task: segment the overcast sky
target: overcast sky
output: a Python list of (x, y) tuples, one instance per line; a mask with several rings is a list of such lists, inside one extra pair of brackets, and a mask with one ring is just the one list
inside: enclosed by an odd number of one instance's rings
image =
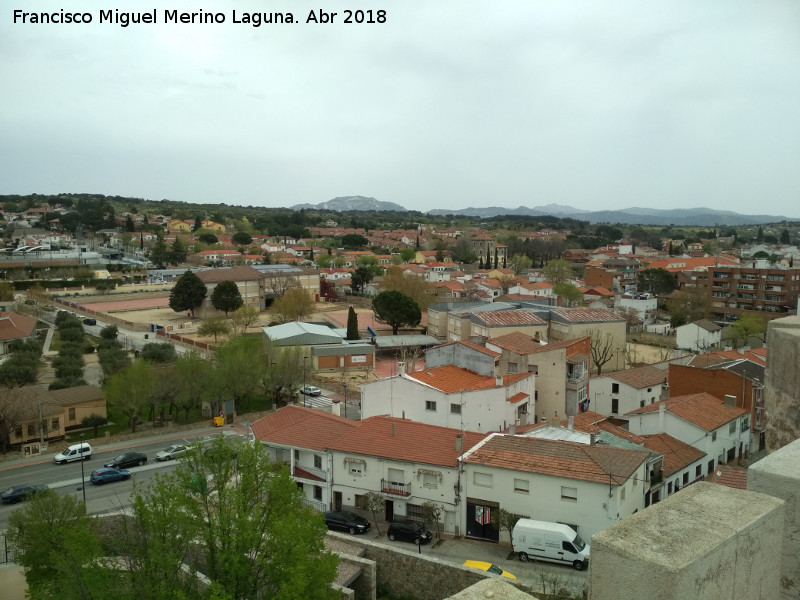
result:
[[(563, 204), (590, 211), (640, 206), (659, 208), (708, 207), (750, 214), (800, 215), (800, 3), (795, 0), (578, 1), (572, 0), (323, 0), (23, 0), (3, 5), (0, 21), (0, 193), (88, 192), (148, 198), (278, 207), (321, 202), (337, 196), (364, 195), (416, 209)], [(92, 24), (14, 24), (13, 7), (29, 11), (87, 11), (93, 16)], [(291, 11), (301, 24), (251, 26), (233, 23), (233, 12)], [(122, 26), (99, 22), (101, 8), (125, 11), (157, 11), (158, 24)], [(223, 12), (225, 24), (164, 24), (164, 10)], [(345, 9), (386, 9), (386, 24), (343, 24)], [(309, 11), (321, 7), (338, 13), (333, 24), (305, 24)]]

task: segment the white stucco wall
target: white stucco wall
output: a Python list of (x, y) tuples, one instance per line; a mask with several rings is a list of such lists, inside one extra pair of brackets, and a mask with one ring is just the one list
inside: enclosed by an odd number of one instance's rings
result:
[[(601, 376), (591, 378), (590, 391), (591, 409), (605, 416), (622, 415), (660, 400), (663, 384), (656, 385), (639, 389), (607, 376)], [(612, 412), (612, 398), (617, 398), (619, 402), (617, 414)], [(619, 390), (617, 394), (612, 393), (614, 383), (619, 384)]]

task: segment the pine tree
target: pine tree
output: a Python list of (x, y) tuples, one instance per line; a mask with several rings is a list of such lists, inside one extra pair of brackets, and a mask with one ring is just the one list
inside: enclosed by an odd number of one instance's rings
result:
[(346, 340), (357, 340), (361, 339), (359, 334), (358, 327), (358, 319), (353, 306), (350, 306), (348, 312), (347, 329)]
[(479, 269), (481, 269), (482, 270), (484, 268), (483, 263), (483, 259), (482, 254), (479, 258)]
[(495, 246), (494, 257), (494, 268), (497, 269), (498, 267), (498, 250)]

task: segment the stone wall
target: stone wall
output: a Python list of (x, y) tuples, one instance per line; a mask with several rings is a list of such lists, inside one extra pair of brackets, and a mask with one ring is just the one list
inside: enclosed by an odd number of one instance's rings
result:
[(681, 492), (598, 533), (592, 538), (589, 580), (590, 600), (685, 600), (737, 600), (754, 599), (773, 600), (778, 598), (781, 562), (781, 542), (784, 520), (784, 501), (767, 495), (702, 482), (685, 487)]
[(783, 533), (780, 590), (782, 600), (796, 599), (800, 598), (800, 538), (800, 440), (796, 440), (750, 466), (748, 470), (748, 490), (776, 497), (785, 501), (786, 505)]
[(768, 326), (767, 345), (769, 349), (766, 372), (765, 403), (767, 417), (766, 428), (766, 448), (770, 453), (800, 437), (800, 361), (800, 317), (792, 316), (771, 321)]

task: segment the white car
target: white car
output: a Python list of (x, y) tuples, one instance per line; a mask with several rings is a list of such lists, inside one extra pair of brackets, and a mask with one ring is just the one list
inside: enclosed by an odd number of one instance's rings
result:
[(183, 445), (172, 445), (166, 449), (155, 454), (156, 461), (163, 461), (170, 460), (174, 458), (183, 455), (187, 451), (187, 447)]
[(313, 396), (320, 396), (322, 392), (320, 388), (313, 386), (305, 386), (301, 389), (301, 393), (306, 395)]

